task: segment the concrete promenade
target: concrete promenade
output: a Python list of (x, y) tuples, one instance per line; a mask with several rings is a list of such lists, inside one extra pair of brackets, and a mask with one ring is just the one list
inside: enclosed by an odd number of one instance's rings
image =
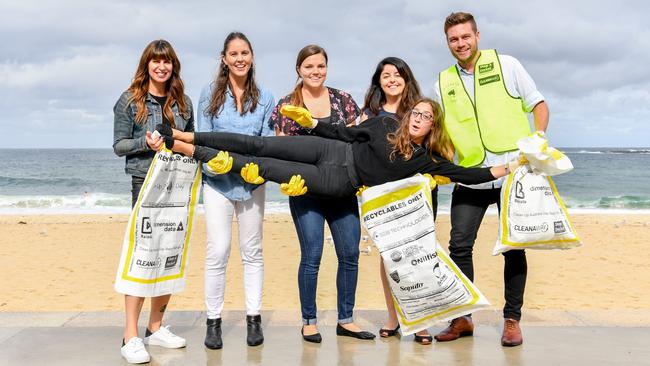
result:
[[(203, 345), (205, 314), (197, 311), (173, 311), (166, 315), (165, 325), (170, 325), (175, 333), (187, 339), (188, 345), (185, 349), (169, 350), (153, 346), (148, 348), (152, 358), (151, 365), (418, 365), (650, 365), (650, 314), (633, 310), (581, 312), (526, 310), (522, 322), (524, 343), (521, 347), (505, 348), (500, 346), (501, 324), (500, 311), (482, 311), (475, 314), (476, 331), (474, 336), (447, 343), (437, 343), (427, 346), (416, 344), (411, 336), (363, 341), (345, 337), (337, 337), (335, 333), (336, 315), (334, 311), (319, 312), (319, 320), (323, 344), (304, 343), (300, 335), (299, 312), (274, 310), (262, 312), (265, 343), (258, 347), (247, 347), (245, 341), (246, 332), (244, 312), (230, 311), (224, 314), (224, 348), (220, 350), (208, 350)], [(123, 314), (119, 312), (0, 312), (0, 365), (67, 365), (126, 365), (119, 353), (122, 334)], [(384, 318), (383, 311), (361, 311), (355, 313), (358, 324), (376, 333)], [(429, 329), (433, 334), (445, 327), (447, 323), (440, 323)], [(141, 320), (149, 315), (144, 311)]]

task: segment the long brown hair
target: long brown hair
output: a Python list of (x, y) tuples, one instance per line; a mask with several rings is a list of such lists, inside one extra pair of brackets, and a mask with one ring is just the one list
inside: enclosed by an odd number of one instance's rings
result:
[(328, 61), (328, 57), (326, 51), (321, 47), (317, 45), (312, 44), (304, 47), (299, 51), (296, 62), (296, 71), (298, 75), (298, 80), (291, 97), (290, 104), (294, 106), (304, 106), (303, 104), (302, 89), (303, 83), (300, 79), (299, 69), (304, 60), (309, 57), (314, 55), (321, 54), (324, 56), (326, 65)]
[(399, 119), (405, 116), (410, 109), (421, 96), (420, 88), (408, 64), (402, 59), (395, 57), (387, 57), (379, 62), (373, 75), (371, 80), (371, 84), (366, 94), (362, 111), (368, 109), (374, 116), (378, 115), (382, 107), (386, 102), (386, 96), (381, 87), (380, 79), (384, 66), (388, 65), (392, 65), (396, 67), (400, 75), (404, 80), (405, 84), (396, 114)]
[[(442, 109), (438, 103), (429, 98), (420, 98), (412, 105), (410, 110), (421, 103), (427, 103), (432, 107), (433, 115), (430, 132), (425, 136), (422, 147), (427, 150), (433, 161), (437, 161), (433, 155), (434, 153), (448, 160), (452, 160), (454, 153), (453, 146), (449, 137), (445, 130), (443, 121), (444, 117)], [(401, 119), (399, 128), (393, 133), (388, 134), (387, 138), (389, 142), (393, 147), (390, 156), (391, 161), (395, 159), (395, 154), (401, 155), (404, 160), (410, 160), (413, 154), (414, 149), (409, 131), (409, 122), (411, 117), (411, 113), (406, 113)]]
[(174, 50), (169, 42), (162, 39), (152, 41), (146, 46), (141, 56), (134, 78), (128, 90), (132, 94), (128, 103), (135, 103), (136, 111), (135, 122), (141, 126), (145, 124), (147, 120), (148, 112), (145, 106), (145, 101), (148, 94), (148, 90), (150, 78), (148, 68), (150, 60), (166, 60), (172, 63), (172, 74), (165, 86), (165, 91), (167, 99), (163, 108), (163, 114), (169, 121), (172, 127), (175, 127), (173, 111), (171, 107), (175, 101), (178, 105), (179, 111), (185, 119), (189, 118), (189, 110), (184, 97), (184, 85), (180, 76), (181, 68), (180, 62)]
[[(210, 102), (205, 112), (206, 116), (216, 117), (222, 110), (226, 99), (226, 95), (228, 87), (232, 87), (229, 80), (229, 71), (228, 67), (222, 59), (225, 58), (227, 49), (230, 42), (236, 39), (243, 40), (248, 46), (253, 56), (253, 49), (249, 40), (242, 32), (231, 32), (224, 41), (223, 47), (221, 54), (220, 68), (215, 81), (215, 87), (210, 98)], [(241, 103), (242, 109), (240, 113), (242, 116), (248, 112), (254, 112), (258, 104), (260, 95), (260, 91), (256, 83), (255, 78), (254, 61), (251, 65), (247, 75), (244, 91), (241, 97)]]

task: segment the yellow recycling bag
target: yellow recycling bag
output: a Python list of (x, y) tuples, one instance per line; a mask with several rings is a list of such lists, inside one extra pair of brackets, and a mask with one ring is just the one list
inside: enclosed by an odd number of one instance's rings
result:
[(574, 228), (571, 223), (565, 206), (551, 178), (540, 174), (533, 173), (529, 165), (525, 163), (508, 176), (501, 189), (501, 207), (499, 231), (493, 255), (514, 249), (567, 249), (580, 246), (581, 242)]
[(485, 297), (464, 275), (437, 243), (432, 208), (429, 180), (421, 175), (368, 188), (361, 194), (362, 212), (362, 221), (372, 240), (380, 252), (392, 294), (402, 334), (410, 334), (427, 328), (439, 321), (452, 319), (490, 305)]
[(115, 289), (119, 293), (142, 297), (152, 297), (181, 292), (184, 288), (189, 252), (189, 244), (201, 178), (200, 164), (193, 158), (173, 153), (169, 150), (164, 149), (155, 155), (136, 203), (130, 216), (124, 238), (121, 256), (116, 276)]

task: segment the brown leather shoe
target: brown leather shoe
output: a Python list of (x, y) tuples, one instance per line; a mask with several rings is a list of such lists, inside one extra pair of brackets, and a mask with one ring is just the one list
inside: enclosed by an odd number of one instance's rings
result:
[(502, 346), (510, 347), (514, 346), (518, 346), (522, 344), (523, 340), (521, 330), (519, 326), (519, 321), (509, 318), (504, 319), (504, 325), (503, 334), (501, 340)]
[(439, 342), (452, 341), (465, 336), (472, 336), (474, 328), (471, 318), (463, 316), (463, 317), (456, 318), (451, 321), (448, 327), (433, 337)]

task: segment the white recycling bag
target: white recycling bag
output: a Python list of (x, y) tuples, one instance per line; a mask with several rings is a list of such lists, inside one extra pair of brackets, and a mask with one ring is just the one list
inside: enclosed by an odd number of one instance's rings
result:
[(568, 249), (582, 245), (580, 239), (571, 223), (565, 206), (551, 178), (547, 176), (533, 173), (528, 164), (521, 166), (508, 176), (501, 189), (501, 209), (498, 236), (494, 250), (493, 255), (514, 249)]
[(120, 293), (142, 297), (152, 297), (181, 292), (184, 288), (188, 259), (190, 238), (201, 177), (200, 164), (194, 159), (163, 149), (155, 155), (136, 203), (131, 213), (124, 238), (121, 256), (116, 276), (115, 290)]
[(538, 131), (526, 137), (522, 138), (517, 141), (517, 145), (520, 151), (526, 158), (533, 172), (537, 174), (552, 176), (562, 174), (568, 172), (574, 168), (569, 158), (562, 152), (552, 147), (548, 147), (548, 140), (544, 137), (542, 133)]
[(392, 293), (402, 334), (411, 334), (429, 327), (438, 321), (447, 320), (473, 312), (477, 309), (489, 306), (488, 302), (478, 289), (470, 282), (437, 243), (431, 201), (431, 193), (428, 179), (420, 175), (413, 177), (368, 188), (361, 195), (362, 222), (380, 252)]

